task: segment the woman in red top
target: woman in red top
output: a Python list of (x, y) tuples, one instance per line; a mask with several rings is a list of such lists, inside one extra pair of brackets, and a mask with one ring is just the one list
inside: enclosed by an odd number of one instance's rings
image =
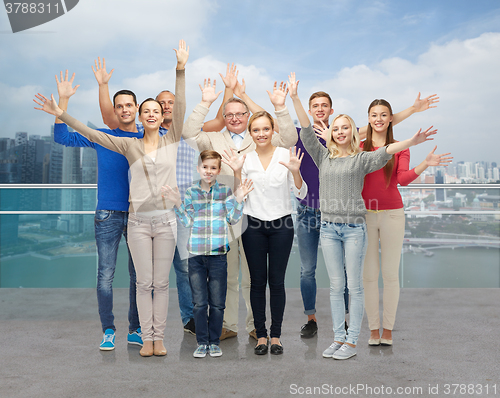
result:
[[(436, 146), (427, 156), (423, 162), (413, 169), (409, 170), (410, 153), (408, 149), (395, 154), (384, 168), (369, 174), (365, 178), (364, 188), (362, 194), (367, 210), (366, 221), (368, 237), (368, 245), (364, 265), (363, 281), (365, 292), (365, 307), (371, 333), (368, 345), (392, 345), (392, 331), (399, 299), (399, 265), (405, 229), (405, 218), (402, 200), (397, 185), (406, 186), (420, 175), (428, 166), (445, 166), (451, 162), (452, 157), (446, 157), (450, 153), (438, 155), (434, 154)], [(364, 151), (372, 151), (394, 142), (392, 126), (393, 114), (390, 104), (382, 99), (372, 101), (368, 110), (368, 116), (369, 122), (366, 139), (361, 145)], [(383, 294), (383, 333), (380, 337), (379, 293), (378, 284), (380, 270), (379, 259), (379, 240), (381, 251), (381, 267), (384, 287)]]

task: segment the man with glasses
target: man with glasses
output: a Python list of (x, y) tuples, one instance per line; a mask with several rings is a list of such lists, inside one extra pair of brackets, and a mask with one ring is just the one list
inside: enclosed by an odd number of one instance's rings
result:
[[(255, 150), (255, 143), (247, 132), (247, 128), (250, 112), (246, 103), (238, 98), (231, 98), (224, 103), (222, 112), (226, 129), (220, 132), (207, 132), (203, 126), (204, 119), (208, 113), (211, 102), (203, 101), (195, 107), (194, 111), (189, 117), (184, 126), (183, 135), (186, 139), (194, 139), (200, 152), (204, 150), (215, 150), (223, 156), (233, 150), (240, 156)], [(230, 229), (230, 249), (227, 255), (228, 272), (226, 304), (221, 340), (237, 336), (238, 330), (239, 284), (240, 266), (242, 275), (241, 286), (242, 294), (246, 304), (247, 314), (245, 322), (246, 331), (257, 341), (250, 301), (250, 277), (241, 239), (242, 227), (241, 221)], [(273, 145), (288, 148), (292, 147), (298, 141), (295, 133), (292, 138), (285, 135), (276, 134), (273, 138)], [(288, 115), (288, 108), (275, 112), (278, 124), (284, 123)], [(220, 175), (233, 176), (233, 170), (223, 162)], [(286, 96), (286, 87), (281, 86), (277, 90), (276, 83), (272, 95)], [(215, 81), (213, 88), (208, 79), (208, 87), (212, 87), (215, 98)], [(241, 87), (238, 82), (235, 87)], [(230, 183), (232, 187), (233, 178)]]

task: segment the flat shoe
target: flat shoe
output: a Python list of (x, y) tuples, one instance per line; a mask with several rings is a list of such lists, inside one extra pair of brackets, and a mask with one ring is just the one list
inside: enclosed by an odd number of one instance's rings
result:
[(369, 339), (369, 343), (368, 341), (369, 346), (379, 346), (381, 343), (381, 339), (379, 338), (377, 339)]
[(268, 350), (268, 345), (266, 344), (259, 344), (261, 345), (257, 345), (254, 349), (254, 353), (257, 355), (263, 355), (267, 354)]
[(154, 342), (154, 348), (153, 352), (155, 356), (165, 356), (167, 353), (167, 351), (163, 344), (163, 341), (159, 340), (155, 341)]
[(144, 357), (148, 357), (153, 355), (154, 351), (153, 345), (153, 341), (149, 340), (143, 342), (143, 346), (140, 351), (140, 355)]
[(391, 339), (385, 339), (381, 338), (380, 341), (381, 345), (384, 346), (392, 346), (393, 344), (393, 340)]
[(279, 344), (272, 344), (270, 350), (271, 354), (275, 355), (279, 355), (283, 354), (283, 346)]

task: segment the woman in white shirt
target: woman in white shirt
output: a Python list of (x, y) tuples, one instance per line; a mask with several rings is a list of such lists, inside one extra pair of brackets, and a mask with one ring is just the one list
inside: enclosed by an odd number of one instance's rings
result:
[(273, 146), (271, 140), (274, 130), (274, 120), (269, 113), (263, 111), (255, 113), (250, 119), (248, 129), (256, 145), (256, 150), (247, 154), (241, 173), (241, 178), (253, 180), (255, 189), (248, 195), (243, 212), (247, 215), (248, 225), (242, 236), (243, 243), (251, 278), (250, 298), (258, 342), (254, 352), (259, 356), (268, 353), (268, 336), (266, 326), (266, 286), (269, 282), (270, 294), (271, 324), (270, 330), (271, 346), (271, 354), (278, 355), (284, 353), (280, 340), (282, 323), (285, 305), (285, 273), (294, 237), (294, 228), (291, 214), (293, 210), (290, 194), (291, 189), (297, 197), (303, 199), (307, 193), (307, 185), (302, 179), (299, 170), (303, 154), (296, 153), (295, 148), (287, 149)]

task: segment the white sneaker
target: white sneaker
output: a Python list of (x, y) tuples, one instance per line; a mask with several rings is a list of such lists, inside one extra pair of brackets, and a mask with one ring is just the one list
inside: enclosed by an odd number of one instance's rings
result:
[(352, 347), (347, 344), (344, 344), (331, 356), (335, 359), (342, 360), (350, 358), (355, 355), (356, 355), (356, 348)]
[(326, 358), (332, 358), (334, 353), (343, 346), (342, 345), (342, 344), (335, 342), (334, 341), (323, 353), (323, 357)]

